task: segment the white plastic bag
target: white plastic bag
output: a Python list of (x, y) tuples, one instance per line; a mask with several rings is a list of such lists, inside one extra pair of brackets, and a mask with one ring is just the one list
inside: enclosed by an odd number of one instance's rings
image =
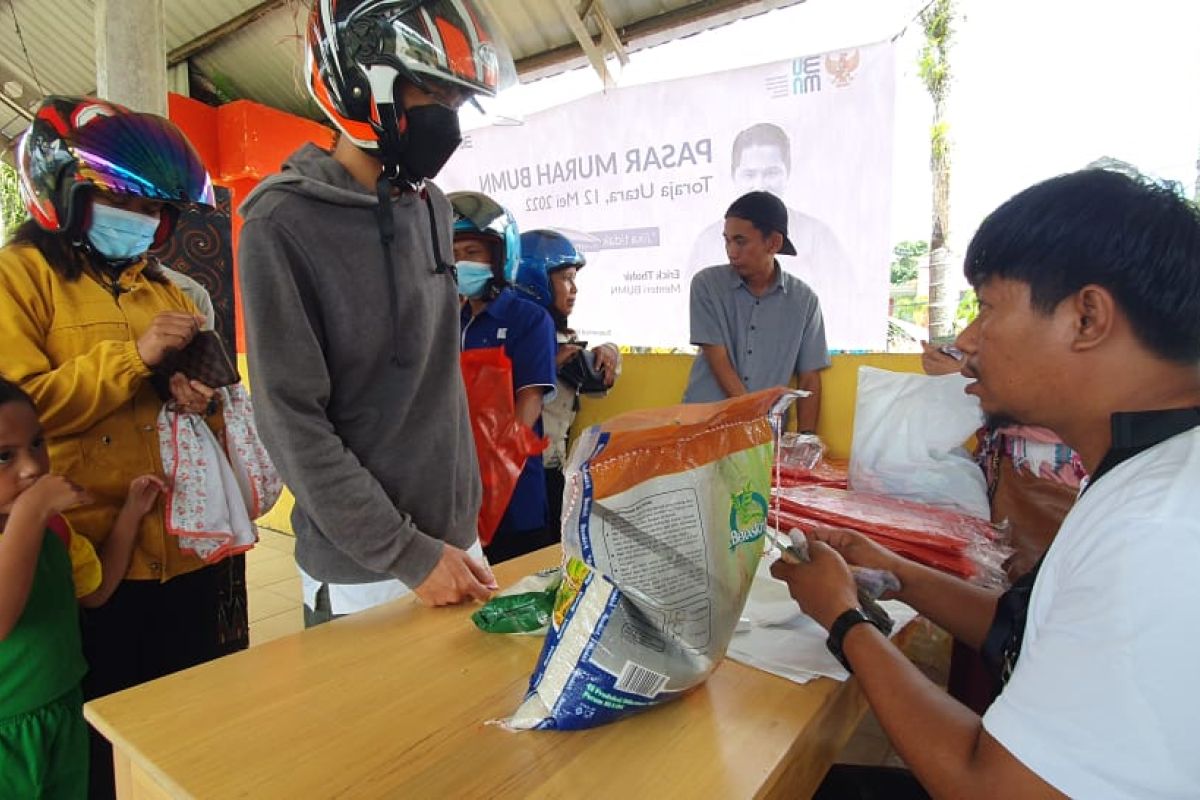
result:
[(894, 372), (860, 366), (849, 475), (851, 489), (906, 499), (946, 508), (986, 519), (991, 518), (984, 474), (962, 445), (984, 422), (977, 398), (963, 393), (969, 380), (958, 374), (938, 376)]

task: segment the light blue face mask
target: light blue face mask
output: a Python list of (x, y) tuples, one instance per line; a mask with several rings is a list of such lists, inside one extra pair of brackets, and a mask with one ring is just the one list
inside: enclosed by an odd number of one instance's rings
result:
[(491, 266), (484, 263), (464, 260), (456, 263), (458, 289), (460, 294), (468, 298), (476, 299), (481, 296), (488, 281), (493, 275)]
[(92, 209), (92, 218), (88, 233), (88, 239), (96, 250), (108, 260), (117, 261), (132, 259), (145, 253), (153, 242), (160, 223), (159, 215), (148, 215), (94, 202)]

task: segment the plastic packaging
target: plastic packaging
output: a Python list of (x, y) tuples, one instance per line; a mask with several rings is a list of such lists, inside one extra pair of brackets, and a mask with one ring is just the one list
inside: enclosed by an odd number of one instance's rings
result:
[(1007, 583), (1001, 566), (1011, 552), (1002, 529), (977, 517), (902, 499), (818, 486), (799, 486), (777, 489), (778, 511), (772, 510), (772, 523), (779, 529), (799, 528), (806, 531), (818, 527), (838, 527), (859, 531), (885, 547), (908, 558), (983, 585), (999, 587)]
[(848, 485), (848, 464), (843, 461), (836, 461), (823, 457), (813, 468), (807, 469), (781, 462), (777, 465), (775, 477), (776, 485), (783, 487), (805, 485), (817, 485), (845, 489)]
[(483, 546), (490, 543), (509, 503), (528, 456), (543, 452), (549, 444), (548, 439), (538, 437), (532, 429), (517, 420), (515, 410), (511, 362), (502, 347), (466, 350), (461, 354), (460, 361), (470, 413), (472, 430), (483, 489), (483, 498), (477, 522), (477, 532)]
[(574, 446), (565, 474), (563, 546), (565, 565), (550, 630), (524, 702), (506, 723), (512, 729), (575, 729), (593, 727), (676, 698), (704, 681), (725, 656), (763, 550), (779, 416), (799, 393), (783, 389), (772, 389), (718, 403), (689, 405), (625, 414), (585, 431)]
[(990, 519), (986, 482), (979, 467), (961, 445), (984, 423), (977, 399), (963, 393), (967, 379), (957, 374), (937, 376), (893, 372), (863, 366), (859, 368), (858, 385), (848, 486), (855, 490), (896, 497), (954, 510), (984, 519)]
[(814, 434), (788, 432), (783, 434), (781, 438), (779, 458), (782, 465), (798, 468), (810, 472), (816, 468), (822, 461), (826, 448), (821, 439)]
[(506, 634), (544, 634), (548, 628), (561, 578), (561, 568), (554, 567), (526, 577), (510, 588), (496, 595), (472, 615), (472, 621), (483, 632)]

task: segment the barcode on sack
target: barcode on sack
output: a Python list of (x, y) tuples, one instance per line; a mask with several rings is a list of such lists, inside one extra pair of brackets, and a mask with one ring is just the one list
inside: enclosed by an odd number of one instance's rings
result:
[(667, 682), (668, 676), (649, 669), (627, 660), (622, 670), (621, 674), (615, 684), (615, 689), (648, 698), (653, 698), (661, 691)]

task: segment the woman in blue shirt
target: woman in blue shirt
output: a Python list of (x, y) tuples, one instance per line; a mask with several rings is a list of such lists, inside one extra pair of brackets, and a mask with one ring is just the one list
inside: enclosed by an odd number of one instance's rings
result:
[[(449, 194), (455, 217), (454, 248), (460, 293), (464, 298), (461, 314), (461, 348), (465, 351), (481, 348), (502, 348), (511, 363), (516, 419), (542, 436), (541, 416), (544, 398), (552, 397), (556, 387), (556, 344), (554, 324), (544, 308), (521, 295), (510, 286), (520, 255), (519, 233), (514, 219), (508, 211), (485, 194), (471, 192), (458, 192)], [(529, 455), (492, 541), (484, 547), (489, 562), (495, 564), (557, 542), (552, 526), (548, 525), (548, 506), (542, 456)]]

